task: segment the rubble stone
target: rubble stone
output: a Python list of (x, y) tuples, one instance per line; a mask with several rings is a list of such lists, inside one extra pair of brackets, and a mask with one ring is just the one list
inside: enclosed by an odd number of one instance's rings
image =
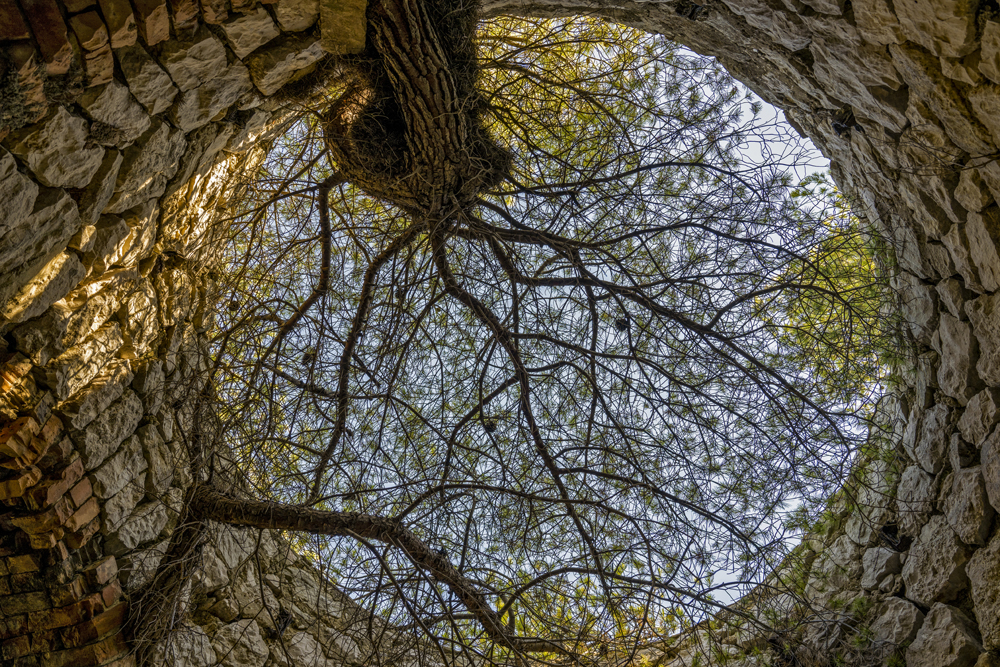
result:
[(938, 602), (932, 606), (912, 643), (906, 650), (906, 663), (908, 667), (973, 667), (982, 649), (974, 622), (958, 609)]
[(30, 169), (41, 183), (48, 186), (82, 188), (86, 186), (100, 167), (104, 152), (101, 147), (92, 147), (89, 143), (89, 129), (84, 119), (70, 114), (63, 106), (56, 106), (42, 122), (13, 133), (6, 143), (11, 152), (26, 161)]
[(911, 548), (902, 570), (902, 577), (905, 584), (907, 597), (924, 606), (930, 606), (936, 602), (947, 602), (953, 600), (968, 584), (965, 567), (970, 555), (970, 550), (959, 539), (943, 516), (937, 515), (930, 518)]

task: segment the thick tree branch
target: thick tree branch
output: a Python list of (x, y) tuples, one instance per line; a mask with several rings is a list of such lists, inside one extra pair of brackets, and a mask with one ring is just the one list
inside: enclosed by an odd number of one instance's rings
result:
[(361, 513), (324, 511), (303, 507), (232, 497), (208, 485), (201, 485), (191, 494), (190, 511), (200, 520), (213, 520), (228, 524), (262, 529), (295, 531), (334, 537), (347, 537), (381, 542), (403, 550), (413, 563), (439, 583), (446, 585), (476, 619), (491, 640), (518, 653), (565, 652), (558, 642), (511, 636), (494, 607), (475, 583), (460, 573), (448, 559), (434, 550), (398, 520)]

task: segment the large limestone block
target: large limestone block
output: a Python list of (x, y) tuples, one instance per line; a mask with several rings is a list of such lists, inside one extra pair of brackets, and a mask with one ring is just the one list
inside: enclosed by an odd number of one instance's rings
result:
[(90, 184), (81, 194), (78, 200), (80, 215), (85, 225), (95, 225), (101, 214), (113, 195), (119, 173), (123, 160), (123, 154), (117, 150), (108, 150), (100, 168), (95, 174)]
[(984, 645), (987, 650), (1000, 650), (1000, 535), (996, 535), (987, 547), (976, 551), (967, 566), (975, 612)]
[(292, 665), (309, 665), (317, 667), (336, 667), (341, 663), (336, 663), (326, 658), (318, 641), (311, 635), (305, 632), (296, 632), (287, 643), (287, 649)]
[(149, 425), (140, 428), (137, 434), (142, 443), (143, 452), (148, 464), (146, 480), (146, 488), (150, 495), (155, 498), (164, 497), (174, 480), (174, 470), (177, 463), (174, 459), (172, 451), (168, 444), (164, 442), (156, 427)]
[[(123, 358), (136, 359), (144, 357), (152, 348), (158, 339), (160, 331), (157, 325), (156, 313), (159, 306), (156, 293), (151, 283), (145, 279), (138, 282), (135, 289), (129, 293), (123, 302), (122, 310), (130, 315), (123, 323), (123, 336), (125, 343), (122, 353)], [(146, 401), (148, 411), (157, 402), (153, 396)], [(159, 389), (159, 395), (162, 401), (162, 385)], [(150, 216), (150, 220), (155, 221), (156, 217)], [(149, 233), (155, 233), (155, 227)]]
[(130, 91), (149, 113), (155, 115), (168, 109), (178, 92), (170, 77), (140, 45), (118, 49), (116, 54)]
[(955, 598), (968, 584), (965, 567), (970, 555), (970, 550), (958, 537), (943, 516), (937, 515), (930, 519), (911, 548), (902, 572), (908, 598), (924, 606), (929, 606), (937, 602), (947, 602)]
[(217, 550), (209, 543), (203, 547), (200, 565), (193, 575), (194, 585), (196, 589), (205, 593), (211, 593), (229, 584), (230, 580), (230, 572), (225, 563), (219, 556)]
[(955, 200), (968, 211), (978, 213), (995, 203), (995, 200), (979, 169), (968, 167), (961, 171), (958, 184), (955, 190)]
[(984, 23), (981, 45), (980, 61), (978, 67), (979, 71), (996, 83), (1000, 83), (1000, 22), (987, 20)]
[(102, 520), (102, 533), (107, 536), (116, 533), (129, 519), (145, 495), (142, 480), (132, 480), (121, 490), (103, 503), (101, 512)]
[(129, 233), (129, 225), (118, 216), (105, 215), (100, 217), (94, 226), (90, 250), (84, 253), (84, 264), (95, 274), (99, 275), (108, 271), (121, 256), (119, 249), (123, 240), (127, 238)]
[(10, 153), (0, 148), (0, 211), (5, 212), (0, 218), (0, 239), (11, 229), (17, 227), (32, 213), (34, 203), (38, 195), (38, 187), (36, 183), (18, 171), (16, 161)]
[(980, 280), (986, 290), (992, 292), (1000, 289), (1000, 258), (997, 248), (1000, 243), (1000, 208), (993, 207), (980, 213), (968, 213), (966, 231), (970, 246), (970, 254), (974, 263), (977, 267)]
[(930, 609), (913, 642), (906, 651), (906, 667), (973, 667), (982, 650), (975, 624), (961, 610), (938, 602)]
[(345, 54), (360, 53), (364, 48), (367, 23), (366, 18), (367, 0), (320, 0), (320, 23), (322, 34), (322, 47), (326, 52), (341, 55)]
[(63, 252), (47, 263), (44, 268), (0, 308), (0, 333), (13, 325), (41, 315), (55, 302), (62, 298), (75, 287), (86, 276), (86, 270), (76, 254)]
[(964, 309), (964, 302), (969, 299), (970, 294), (957, 279), (951, 278), (942, 281), (935, 286), (940, 302), (944, 307), (952, 316), (962, 320), (967, 320)]
[(942, 391), (962, 405), (966, 405), (971, 397), (975, 395), (982, 384), (975, 371), (975, 355), (977, 344), (969, 324), (947, 313), (941, 313), (938, 342), (941, 360), (938, 372), (938, 384)]
[(126, 360), (112, 360), (103, 372), (80, 392), (59, 407), (64, 416), (64, 423), (68, 420), (72, 429), (83, 430), (107, 409), (111, 404), (120, 398), (134, 376)]
[(884, 547), (874, 547), (866, 550), (862, 558), (863, 568), (863, 575), (861, 579), (861, 587), (867, 590), (872, 590), (878, 587), (880, 582), (887, 576), (901, 572), (901, 564), (900, 553)]
[(968, 237), (967, 227), (965, 223), (953, 224), (948, 232), (941, 238), (941, 242), (953, 264), (954, 272), (960, 275), (966, 288), (981, 295), (985, 290), (980, 281), (977, 269), (971, 253), (971, 243)]
[[(909, 46), (892, 44), (889, 48), (894, 65), (910, 89), (911, 100), (915, 94), (926, 104), (933, 116), (939, 120), (951, 141), (963, 150), (974, 155), (984, 155), (993, 152), (992, 138), (986, 128), (976, 120), (966, 102), (967, 96), (958, 90), (952, 82), (941, 71), (938, 59), (918, 49)], [(919, 0), (930, 3), (934, 0)]]
[(971, 107), (974, 113), (973, 118), (979, 120), (989, 131), (994, 143), (1000, 143), (1000, 102), (1000, 86), (990, 83), (985, 83), (971, 90), (967, 95)]
[(70, 114), (63, 106), (56, 106), (42, 121), (12, 133), (5, 142), (10, 151), (25, 161), (38, 180), (46, 186), (81, 188), (85, 187), (100, 167), (104, 152), (103, 148), (93, 146), (90, 141), (88, 123), (84, 118)]
[(969, 402), (958, 423), (958, 428), (964, 439), (977, 447), (981, 447), (987, 436), (1000, 421), (1000, 393), (993, 389), (984, 389), (974, 396)]
[(1000, 387), (1000, 294), (982, 296), (966, 303), (966, 310), (973, 327), (973, 332), (978, 340), (980, 353), (979, 359), (976, 364), (976, 368), (979, 375), (989, 387)]
[(129, 290), (136, 275), (134, 271), (121, 269), (102, 273), (97, 277), (86, 280), (80, 286), (52, 305), (43, 316), (16, 328), (13, 332), (19, 350), (28, 355), (37, 365), (43, 365), (97, 330), (117, 310), (121, 296)]
[(173, 665), (177, 667), (215, 667), (218, 663), (218, 658), (210, 640), (203, 628), (192, 624), (181, 624), (157, 645), (151, 655), (149, 664), (162, 665)]
[(159, 302), (163, 306), (159, 309), (160, 319), (165, 328), (187, 320), (192, 308), (193, 284), (188, 272), (180, 268), (161, 271), (155, 278), (155, 286)]
[(265, 49), (251, 55), (246, 61), (254, 84), (263, 95), (271, 95), (325, 55), (320, 41), (312, 37), (299, 37), (291, 36)]
[(972, 52), (975, 47), (975, 19), (978, 3), (974, 0), (907, 0), (893, 3), (901, 26), (905, 35), (911, 40), (923, 46), (937, 55), (953, 58), (960, 58)]
[(90, 476), (93, 488), (94, 495), (102, 499), (107, 499), (115, 495), (130, 483), (136, 483), (144, 487), (144, 474), (147, 468), (147, 463), (143, 455), (140, 439), (134, 436), (124, 440), (118, 451), (111, 456), (95, 471)]
[(105, 210), (106, 213), (118, 214), (147, 202), (162, 195), (170, 178), (176, 173), (179, 167), (179, 158), (183, 154), (185, 143), (183, 132), (173, 129), (166, 123), (156, 121), (136, 143), (125, 150), (123, 162), (118, 175), (114, 194)]
[(933, 510), (933, 502), (936, 495), (936, 489), (933, 477), (925, 472), (918, 466), (909, 466), (902, 475), (897, 491), (897, 502), (900, 520), (900, 529), (904, 535), (917, 536)]
[(256, 621), (250, 620), (240, 620), (220, 628), (212, 639), (212, 644), (219, 659), (219, 667), (246, 667), (250, 665), (264, 665), (269, 655), (269, 651), (261, 636), (260, 629)]
[[(951, 428), (949, 424), (950, 408), (941, 402), (924, 412), (919, 435), (912, 450), (907, 452), (925, 471), (931, 474), (936, 474), (942, 470), (947, 459), (947, 454), (950, 440)], [(951, 317), (946, 315), (942, 317)]]
[(855, 0), (852, 4), (857, 27), (864, 40), (872, 44), (879, 45), (897, 44), (906, 41), (897, 17), (888, 0)]
[(945, 513), (949, 524), (955, 532), (967, 545), (985, 545), (993, 522), (994, 510), (988, 499), (984, 480), (980, 465), (955, 471), (951, 489), (945, 500)]
[(141, 401), (133, 391), (125, 390), (121, 399), (111, 404), (88, 424), (84, 431), (72, 433), (72, 438), (87, 470), (94, 470), (104, 462), (119, 446), (127, 437), (131, 436), (143, 415)]
[(981, 450), (981, 469), (986, 489), (987, 496), (994, 509), (1000, 511), (1000, 428), (996, 428), (985, 440)]
[(225, 46), (206, 27), (200, 27), (190, 40), (170, 40), (163, 47), (158, 60), (166, 69), (181, 92), (192, 90), (217, 77), (227, 66)]
[(91, 87), (77, 100), (86, 113), (93, 121), (101, 124), (100, 131), (92, 131), (92, 135), (99, 144), (123, 147), (130, 144), (141, 136), (150, 127), (150, 119), (146, 111), (133, 97), (128, 87), (114, 80), (103, 86)]
[(253, 87), (247, 67), (241, 62), (236, 62), (227, 69), (222, 70), (220, 75), (217, 71), (217, 76), (198, 87), (184, 92), (169, 112), (169, 117), (175, 125), (186, 133), (207, 125), (211, 120), (237, 102), (242, 96), (251, 91)]
[(932, 337), (939, 325), (939, 319), (940, 309), (935, 289), (910, 273), (903, 273), (896, 280), (900, 285), (900, 300), (905, 319), (910, 329), (917, 341), (929, 345)]
[(114, 555), (122, 555), (140, 546), (153, 542), (168, 524), (170, 509), (163, 502), (156, 500), (140, 505), (135, 508), (127, 520), (122, 523), (117, 532), (108, 537), (105, 543), (106, 551)]
[(141, 260), (149, 256), (155, 243), (159, 216), (159, 208), (156, 199), (150, 199), (145, 203), (125, 213), (124, 218), (129, 228), (129, 234), (120, 244), (117, 250), (115, 263), (127, 267), (135, 266)]
[(263, 7), (259, 7), (256, 11), (225, 22), (221, 26), (231, 47), (238, 57), (242, 59), (280, 34), (269, 14)]
[(870, 627), (876, 639), (894, 646), (900, 646), (912, 642), (924, 621), (925, 615), (912, 602), (896, 597), (891, 597), (886, 599), (882, 607), (880, 616)]
[(117, 323), (109, 323), (99, 329), (91, 336), (52, 360), (45, 369), (46, 381), (53, 390), (58, 400), (62, 401), (77, 393), (100, 374), (115, 356), (122, 343), (120, 328)]
[(279, 0), (278, 4), (273, 5), (278, 23), (282, 30), (288, 32), (299, 32), (309, 28), (316, 23), (319, 16), (319, 0)]

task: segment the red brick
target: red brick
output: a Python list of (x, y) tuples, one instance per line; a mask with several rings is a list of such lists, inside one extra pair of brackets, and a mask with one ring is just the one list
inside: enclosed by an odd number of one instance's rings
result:
[(28, 624), (26, 615), (17, 615), (4, 618), (0, 618), (0, 639), (6, 639), (28, 633)]
[(86, 594), (83, 578), (78, 576), (67, 584), (54, 587), (49, 590), (50, 596), (54, 605), (60, 607), (68, 606), (81, 600)]
[(35, 420), (30, 417), (22, 417), (6, 425), (0, 432), (0, 454), (10, 457), (22, 457), (30, 453), (29, 442), (39, 433), (39, 426)]
[(96, 11), (89, 11), (70, 18), (69, 23), (82, 48), (87, 51), (93, 51), (108, 44), (108, 31), (103, 21)]
[(0, 499), (7, 500), (15, 498), (19, 498), (25, 494), (28, 489), (38, 482), (41, 478), (41, 472), (37, 467), (31, 466), (22, 472), (16, 477), (0, 482)]
[(77, 531), (100, 514), (100, 506), (96, 497), (91, 497), (70, 517), (64, 523), (66, 530), (72, 532)]
[(10, 575), (9, 579), (9, 592), (18, 593), (40, 591), (45, 589), (45, 583), (39, 573), (23, 573), (21, 574)]
[(74, 450), (72, 442), (69, 438), (64, 438), (57, 443), (39, 460), (38, 465), (43, 469), (47, 470), (63, 464), (63, 462), (69, 459)]
[(39, 571), (41, 559), (38, 554), (24, 554), (10, 557), (6, 560), (7, 567), (10, 573), (15, 574)]
[(97, 643), (58, 652), (47, 653), (43, 655), (41, 664), (45, 667), (78, 667), (88, 665), (99, 665), (104, 664), (128, 652), (128, 647), (120, 634), (115, 634)]
[(228, 0), (200, 0), (202, 9), (202, 16), (206, 23), (215, 24), (220, 24), (228, 18)]
[(122, 594), (121, 584), (116, 579), (102, 589), (100, 593), (102, 603), (104, 608), (109, 608), (119, 601)]
[(89, 541), (98, 531), (100, 527), (100, 522), (98, 517), (79, 530), (73, 533), (65, 535), (65, 542), (67, 546), (73, 549), (79, 549)]
[(66, 629), (62, 630), (61, 635), (64, 645), (69, 648), (76, 647), (105, 637), (120, 630), (124, 622), (128, 604), (123, 602), (114, 606), (90, 620)]
[(49, 76), (58, 76), (67, 73), (73, 60), (73, 52), (68, 38), (67, 29), (58, 6), (55, 0), (21, 0), (21, 4), (26, 14)]
[(31, 515), (15, 517), (11, 519), (11, 523), (30, 534), (39, 534), (48, 532), (67, 524), (72, 532), (77, 530), (79, 525), (70, 525), (71, 517), (75, 516), (73, 503), (66, 497), (61, 497), (47, 510)]
[[(16, 2), (12, 0), (0, 0), (0, 41), (10, 41), (28, 39), (31, 35)], [(6, 363), (0, 369), (0, 378), (8, 381), (12, 386), (21, 376), (5, 373)]]
[(136, 24), (133, 12), (128, 0), (99, 0), (99, 4), (109, 32), (109, 38), (112, 48), (119, 48), (134, 45), (136, 41)]
[[(69, 557), (69, 553), (65, 545), (62, 541), (58, 541), (49, 551), (47, 555), (47, 566), (48, 570), (47, 575), (52, 572), (53, 568), (58, 565), (61, 566)], [(64, 531), (60, 530), (56, 532), (59, 540), (62, 538)]]
[(136, 12), (139, 34), (147, 45), (151, 46), (166, 40), (170, 38), (170, 20), (166, 0), (133, 0), (132, 4)]
[(168, 0), (171, 12), (172, 20), (175, 31), (182, 31), (195, 26), (199, 15), (199, 8), (197, 0)]
[(89, 478), (84, 478), (75, 486), (70, 491), (70, 496), (72, 500), (77, 507), (81, 507), (92, 495), (92, 484)]
[(59, 608), (40, 610), (28, 614), (28, 623), (33, 631), (46, 630), (66, 627), (78, 624), (93, 617), (94, 605), (88, 598), (67, 606)]
[[(20, 353), (5, 353), (0, 358), (0, 378), (11, 384), (15, 384), (30, 371), (33, 365), (27, 357)], [(18, 5), (12, 0), (4, 0), (4, 5), (11, 4), (15, 7)]]
[(40, 534), (35, 534), (29, 535), (29, 542), (32, 549), (39, 550), (43, 550), (50, 549), (56, 546), (65, 533), (61, 528), (54, 531)]
[(76, 484), (83, 476), (84, 470), (82, 459), (78, 458), (56, 474), (36, 485), (27, 495), (28, 505), (34, 509), (40, 509), (50, 506), (66, 494), (72, 486)]
[(30, 613), (45, 613), (40, 610), (46, 610), (52, 605), (47, 595), (44, 591), (36, 591), (32, 592), (13, 595), (0, 598), (0, 612), (7, 616), (29, 613), (29, 624), (30, 622)]
[(51, 415), (45, 422), (44, 425), (39, 432), (37, 437), (41, 439), (45, 442), (46, 448), (56, 442), (63, 431), (63, 427), (61, 421), (55, 415)]
[(118, 572), (118, 568), (116, 560), (114, 556), (110, 556), (90, 565), (83, 571), (83, 575), (92, 586), (96, 587), (106, 584), (114, 578)]
[(45, 583), (39, 573), (23, 573), (8, 576), (9, 586), (8, 595), (10, 592), (17, 593), (40, 591), (45, 589)]
[(31, 635), (31, 653), (40, 653), (50, 651), (57, 647), (59, 637), (56, 631), (51, 630), (46, 632), (37, 632)]
[(6, 641), (0, 644), (0, 655), (7, 661), (11, 661), (15, 659), (32, 653), (30, 639), (26, 636), (21, 636)]

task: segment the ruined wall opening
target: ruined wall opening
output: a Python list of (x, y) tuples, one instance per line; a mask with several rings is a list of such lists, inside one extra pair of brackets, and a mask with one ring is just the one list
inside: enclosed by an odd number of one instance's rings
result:
[[(3, 64), (2, 154), (3, 362), (3, 501), (3, 657), (24, 664), (101, 664), (134, 659), (122, 628), (128, 606), (165, 560), (184, 562), (171, 586), (210, 589), (211, 606), (196, 610), (171, 594), (169, 614), (192, 614), (168, 657), (152, 653), (145, 658), (186, 664), (357, 661), (367, 650), (347, 635), (352, 622), (375, 623), (322, 582), (301, 558), (286, 562), (277, 542), (256, 548), (253, 530), (208, 530), (208, 544), (191, 521), (178, 526), (186, 506), (225, 511), (227, 496), (189, 496), (193, 482), (225, 470), (199, 466), (192, 436), (211, 438), (190, 392), (207, 370), (204, 343), (215, 306), (210, 234), (230, 212), (232, 174), (262, 160), (259, 141), (279, 118), (281, 95), (335, 55), (365, 50), (364, 9), (348, 3), (145, 2), (54, 0), (3, 6), (0, 36)], [(777, 106), (832, 159), (837, 181), (895, 248), (903, 313), (918, 347), (892, 411), (899, 416), (900, 475), (871, 469), (870, 496), (835, 507), (821, 533), (808, 541), (807, 595), (828, 610), (798, 636), (823, 659), (865, 636), (912, 664), (988, 664), (998, 645), (994, 507), (997, 503), (995, 292), (1000, 269), (996, 240), (998, 28), (992, 5), (969, 2), (733, 2), (722, 3), (488, 4), (485, 12), (549, 16), (595, 12), (713, 54), (735, 75)], [(405, 168), (383, 197), (410, 207), (459, 210), (493, 178), (469, 165), (498, 157), (472, 125), (447, 136), (474, 147), (456, 162), (435, 138), (415, 170)], [(466, 609), (476, 609), (494, 639), (511, 638), (504, 619), (437, 552), (418, 540), (409, 552), (429, 571), (451, 578)], [(723, 637), (724, 654), (767, 650), (782, 660), (785, 638), (734, 632)], [(274, 507), (258, 506), (241, 521), (278, 527)], [(373, 523), (367, 530), (379, 539), (410, 540), (396, 525)], [(331, 148), (359, 158), (357, 132)], [(421, 122), (430, 127), (443, 117), (428, 106)], [(457, 87), (428, 101), (461, 100)], [(364, 109), (364, 95), (342, 102)], [(326, 124), (348, 126), (342, 113)], [(397, 66), (409, 56), (397, 48)], [(393, 159), (381, 171), (396, 174)]]

